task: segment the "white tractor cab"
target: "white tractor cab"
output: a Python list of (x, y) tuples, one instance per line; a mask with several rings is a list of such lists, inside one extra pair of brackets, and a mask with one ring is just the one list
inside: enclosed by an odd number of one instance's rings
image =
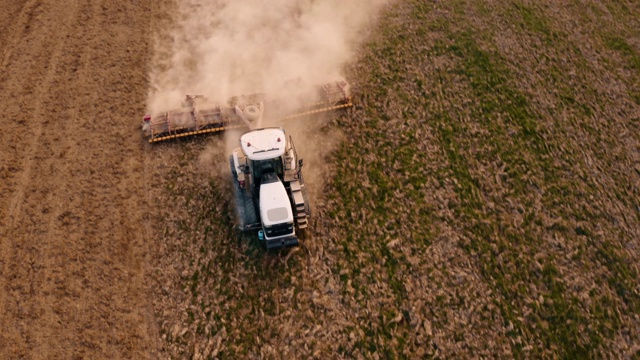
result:
[(233, 178), (239, 225), (241, 231), (258, 231), (258, 238), (265, 243), (267, 250), (295, 246), (299, 243), (295, 228), (302, 229), (306, 228), (310, 210), (301, 170), (303, 160), (297, 160), (297, 156), (291, 137), (287, 138), (283, 129), (274, 127), (251, 130), (245, 133), (240, 138), (240, 147), (233, 150), (230, 161)]

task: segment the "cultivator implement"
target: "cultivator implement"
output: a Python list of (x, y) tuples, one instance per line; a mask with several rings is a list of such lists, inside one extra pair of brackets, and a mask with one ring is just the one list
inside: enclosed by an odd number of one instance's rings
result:
[[(255, 123), (261, 120), (266, 109), (275, 109), (284, 108), (288, 105), (286, 100), (266, 100), (265, 94), (255, 94), (247, 96), (235, 97), (229, 100), (227, 106), (209, 103), (206, 98), (200, 95), (193, 96), (187, 95), (181, 109), (150, 115), (145, 115), (142, 126), (143, 132), (148, 142), (153, 143), (177, 138), (241, 128), (252, 129)], [(275, 121), (282, 121), (300, 118), (320, 113), (345, 109), (353, 106), (351, 97), (349, 84), (345, 81), (337, 81), (319, 86), (313, 96), (317, 100), (300, 107), (288, 114), (276, 117)]]
[(150, 143), (158, 142), (177, 138), (209, 133), (213, 133), (245, 126), (231, 108), (222, 108), (218, 105), (214, 104), (207, 104), (205, 97), (187, 95), (182, 109), (178, 110), (174, 110), (154, 115), (146, 115), (143, 120), (143, 131), (145, 135)]
[(280, 119), (281, 121), (304, 117), (320, 113), (349, 108), (353, 106), (351, 97), (349, 84), (344, 81), (339, 81), (325, 84), (320, 87), (319, 92), (322, 100), (300, 107), (297, 112), (285, 116)]

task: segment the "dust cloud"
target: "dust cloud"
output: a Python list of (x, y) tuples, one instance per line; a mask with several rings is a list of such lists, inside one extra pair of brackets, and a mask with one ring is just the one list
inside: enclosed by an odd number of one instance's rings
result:
[[(201, 94), (222, 105), (232, 96), (264, 92), (269, 98), (284, 99), (294, 98), (299, 89), (343, 78), (342, 69), (354, 55), (367, 29), (379, 12), (391, 0), (250, 0), (246, 1), (228, 0), (186, 0), (179, 3), (174, 28), (167, 37), (170, 41), (158, 42), (156, 63), (150, 74), (151, 87), (147, 103), (148, 111), (154, 113), (180, 107), (186, 94)], [(323, 159), (334, 148), (339, 136), (334, 130), (323, 134), (318, 132), (318, 125), (290, 124), (278, 124), (293, 136), (299, 153), (305, 160), (305, 177), (308, 183), (321, 178)], [(237, 144), (238, 138), (237, 133), (225, 135), (224, 151), (208, 149), (204, 152), (229, 153)], [(210, 154), (203, 154), (203, 158), (212, 158)], [(313, 186), (321, 189), (320, 182)]]
[(293, 81), (302, 82), (308, 85), (322, 83), (341, 77), (341, 68), (352, 57), (365, 28), (388, 0), (304, 0), (300, 1), (282, 0), (251, 0), (247, 1), (227, 0), (187, 0), (180, 2), (174, 31), (170, 33), (171, 44), (161, 44), (166, 48), (159, 51), (165, 55), (164, 64), (151, 72), (151, 88), (147, 106), (152, 113), (178, 107), (186, 94), (203, 94), (215, 101), (224, 102), (229, 97), (244, 94), (261, 92), (278, 97), (287, 96), (287, 85)]

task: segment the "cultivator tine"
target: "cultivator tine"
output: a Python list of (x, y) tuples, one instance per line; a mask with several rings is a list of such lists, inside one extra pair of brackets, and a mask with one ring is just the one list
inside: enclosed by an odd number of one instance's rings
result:
[(278, 120), (280, 121), (284, 121), (337, 110), (349, 108), (353, 106), (351, 97), (349, 84), (345, 81), (338, 81), (325, 84), (319, 87), (319, 94), (318, 96), (321, 100), (305, 105), (299, 108), (300, 111), (296, 113), (288, 115)]
[(227, 130), (242, 128), (247, 127), (243, 124), (239, 124), (237, 125), (233, 125), (225, 126), (214, 128), (207, 129), (180, 133), (169, 135), (159, 136), (148, 140), (149, 143), (153, 143), (168, 140), (202, 134), (219, 132)]
[(143, 120), (143, 131), (148, 138), (148, 143), (155, 143), (168, 140), (202, 134), (215, 133), (227, 130), (247, 127), (245, 123), (233, 115), (233, 110), (226, 108), (222, 108), (216, 104), (207, 104), (206, 99), (202, 96), (193, 96), (187, 95), (182, 109), (158, 114), (154, 116), (150, 115), (146, 115)]
[(279, 121), (285, 121), (312, 115), (320, 113), (333, 111), (346, 108), (352, 107), (353, 105), (350, 99), (348, 103), (338, 105), (319, 108), (310, 110), (289, 115), (278, 120)]

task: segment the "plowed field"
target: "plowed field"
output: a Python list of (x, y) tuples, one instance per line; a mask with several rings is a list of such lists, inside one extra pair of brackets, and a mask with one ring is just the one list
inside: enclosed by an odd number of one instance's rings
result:
[(146, 93), (147, 59), (152, 50), (149, 33), (158, 5), (152, 1), (3, 1), (0, 6), (0, 106), (2, 113), (0, 140), (0, 307), (0, 359), (21, 358), (139, 358), (154, 357), (158, 337), (148, 285), (149, 243), (145, 220), (150, 211), (145, 192), (145, 157), (136, 119), (143, 113)]
[(170, 72), (172, 60), (190, 61), (171, 52), (172, 31), (186, 20), (175, 16), (179, 6), (172, 1), (130, 0), (0, 0), (0, 359), (225, 358), (637, 358), (640, 354), (640, 11), (638, 1), (438, 1), (398, 0), (383, 8), (379, 21), (360, 32), (357, 55), (345, 64), (345, 74), (355, 86), (356, 110), (286, 126), (305, 162), (305, 177), (312, 194), (313, 223), (298, 249), (266, 254), (256, 239), (235, 233), (224, 137), (216, 135), (149, 146), (142, 138), (138, 124), (146, 109), (153, 82), (149, 75)]

